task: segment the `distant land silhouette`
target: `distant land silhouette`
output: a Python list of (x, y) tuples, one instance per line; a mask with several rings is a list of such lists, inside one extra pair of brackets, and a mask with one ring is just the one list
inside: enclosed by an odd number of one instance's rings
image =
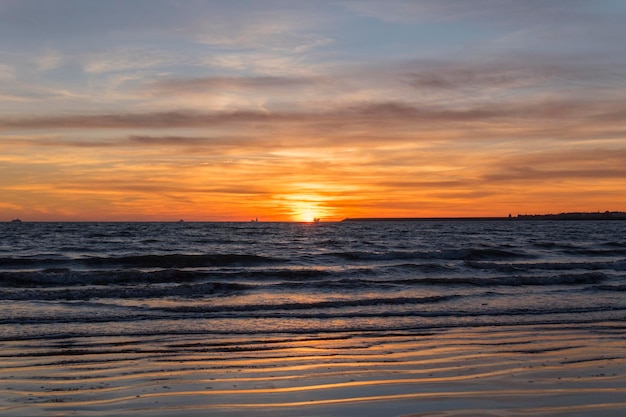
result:
[(518, 215), (515, 219), (544, 220), (626, 220), (626, 212), (608, 211), (603, 212), (574, 212), (555, 214), (527, 215)]
[(342, 221), (347, 222), (387, 221), (461, 221), (465, 220), (488, 221), (508, 221), (531, 220), (626, 220), (626, 212), (609, 211), (603, 212), (573, 212), (554, 214), (518, 214), (517, 216), (495, 217), (405, 217), (377, 218), (373, 217), (369, 218), (347, 218)]

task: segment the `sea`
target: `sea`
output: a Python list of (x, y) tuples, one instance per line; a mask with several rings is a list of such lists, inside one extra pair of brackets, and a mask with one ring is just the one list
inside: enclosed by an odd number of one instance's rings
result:
[[(47, 222), (0, 223), (0, 367), (1, 412), (26, 415), (36, 409), (41, 415), (90, 410), (99, 401), (106, 412), (131, 408), (128, 401), (156, 394), (145, 378), (140, 382), (130, 378), (128, 370), (141, 362), (153, 383), (178, 376), (179, 385), (192, 392), (202, 374), (202, 389), (222, 389), (209, 400), (199, 396), (189, 403), (206, 412), (206, 407), (226, 407), (224, 385), (256, 384), (244, 392), (258, 408), (260, 399), (253, 391), (262, 382), (287, 380), (322, 365), (326, 379), (345, 376), (376, 361), (390, 361), (417, 339), (427, 339), (437, 346), (437, 336), (470, 330), (494, 332), (569, 328), (586, 332), (605, 332), (612, 341), (623, 342), (626, 331), (626, 221), (494, 221), (434, 220), (296, 223), (194, 223), (95, 223)], [(111, 378), (117, 379), (118, 389), (106, 388)], [(368, 355), (372, 346), (385, 346), (373, 356)], [(340, 374), (332, 374), (330, 366), (344, 366)], [(16, 385), (30, 387), (16, 394)], [(412, 392), (403, 388), (393, 394)]]

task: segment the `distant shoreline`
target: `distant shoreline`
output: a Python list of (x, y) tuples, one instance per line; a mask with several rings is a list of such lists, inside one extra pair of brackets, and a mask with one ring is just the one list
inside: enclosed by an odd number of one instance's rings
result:
[(540, 220), (626, 220), (626, 212), (610, 212), (605, 212), (590, 213), (586, 212), (579, 212), (552, 214), (524, 215), (501, 217), (388, 217), (346, 218), (341, 222), (367, 222), (390, 221), (517, 221)]

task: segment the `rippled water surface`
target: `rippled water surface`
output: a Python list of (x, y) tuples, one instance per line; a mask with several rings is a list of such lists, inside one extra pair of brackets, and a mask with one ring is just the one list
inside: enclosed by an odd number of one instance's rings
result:
[(566, 323), (623, 319), (626, 313), (626, 222), (474, 221), (442, 222), (392, 222), (305, 224), (282, 223), (33, 223), (0, 225), (0, 299), (3, 303), (1, 338), (62, 337), (67, 335), (178, 332), (252, 333), (277, 331), (290, 333), (360, 330), (421, 329), (479, 324)]

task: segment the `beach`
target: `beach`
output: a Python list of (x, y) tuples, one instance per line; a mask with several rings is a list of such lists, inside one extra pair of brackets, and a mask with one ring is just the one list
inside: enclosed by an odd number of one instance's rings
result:
[(0, 0), (0, 417), (626, 417), (626, 0), (271, 0)]
[[(360, 416), (621, 416), (626, 406), (626, 327), (624, 302), (624, 241), (615, 230), (622, 223), (523, 226), (500, 222), (489, 225), (475, 223), (343, 225), (150, 225), (32, 226), (22, 234), (25, 240), (43, 228), (84, 240), (51, 256), (56, 239), (19, 254), (3, 250), (0, 331), (0, 414), (10, 416)], [(148, 243), (168, 249), (165, 254)]]
[(39, 415), (150, 416), (186, 415), (236, 416), (590, 416), (620, 416), (626, 406), (626, 352), (623, 323), (605, 323), (591, 331), (574, 326), (550, 325), (524, 328), (494, 327), (383, 335), (367, 334), (344, 334), (298, 337), (288, 340), (279, 335), (251, 340), (234, 337), (216, 341), (201, 335), (161, 337), (13, 342), (3, 344), (0, 412), (4, 415), (25, 416)]

